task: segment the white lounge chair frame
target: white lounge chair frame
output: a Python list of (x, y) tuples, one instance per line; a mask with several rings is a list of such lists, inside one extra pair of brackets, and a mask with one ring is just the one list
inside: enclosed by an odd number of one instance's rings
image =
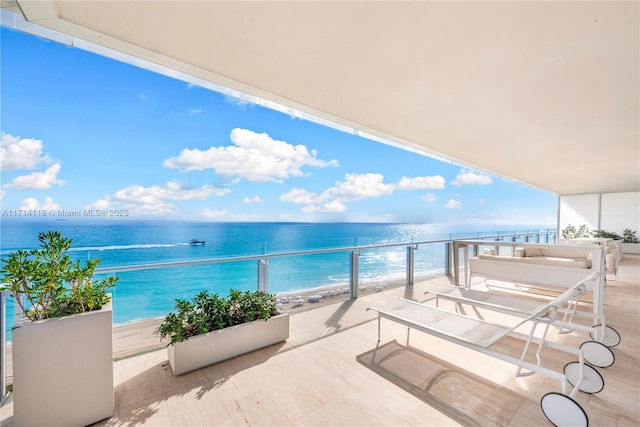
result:
[[(586, 292), (586, 285), (581, 282), (568, 289), (552, 301), (544, 305), (537, 311), (513, 326), (507, 326), (484, 321), (405, 299), (393, 301), (383, 306), (366, 308), (378, 312), (378, 344), (381, 337), (381, 319), (385, 318), (407, 326), (407, 345), (409, 345), (409, 333), (412, 328), (507, 362), (517, 366), (516, 373), (517, 377), (539, 373), (561, 382), (562, 398), (556, 393), (549, 393), (542, 398), (541, 405), (546, 417), (556, 425), (589, 425), (586, 413), (578, 403), (573, 399), (579, 390), (594, 394), (602, 390), (605, 382), (596, 370), (585, 363), (583, 349), (551, 342), (546, 339), (549, 328), (556, 320), (558, 312), (565, 304)], [(521, 357), (517, 358), (489, 348), (509, 334), (520, 335), (515, 330), (528, 322), (532, 323), (530, 333), (526, 338)], [(542, 366), (541, 352), (544, 347), (553, 348), (577, 356), (578, 361), (566, 365), (563, 373)], [(526, 356), (532, 343), (537, 343), (536, 364), (526, 361)], [(534, 337), (539, 324), (546, 326), (540, 338)], [(573, 384), (573, 390), (569, 393), (568, 384)]]
[[(431, 286), (424, 294), (434, 294), (436, 298), (436, 307), (438, 307), (440, 299), (448, 300), (456, 303), (456, 307), (464, 314), (463, 303), (470, 305), (475, 311), (479, 318), (482, 318), (476, 307), (482, 307), (487, 309), (525, 318), (534, 314), (544, 307), (545, 302), (535, 301), (527, 298), (495, 294), (451, 285)], [(577, 330), (587, 332), (593, 340), (608, 347), (614, 347), (620, 343), (620, 336), (616, 330), (606, 324), (604, 314), (600, 314), (578, 311), (577, 307), (578, 299), (576, 298), (569, 302), (567, 309), (564, 312), (562, 320), (557, 320), (552, 323), (558, 327), (561, 334)], [(591, 326), (576, 323), (572, 320), (579, 317), (591, 319)], [(598, 273), (593, 273), (581, 282), (597, 281)], [(601, 367), (607, 367), (611, 365), (597, 365)], [(587, 354), (587, 361), (591, 362)]]

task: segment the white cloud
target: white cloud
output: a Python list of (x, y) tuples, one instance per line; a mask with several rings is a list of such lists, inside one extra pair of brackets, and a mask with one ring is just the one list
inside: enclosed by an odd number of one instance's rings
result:
[(484, 185), (491, 184), (492, 180), (490, 176), (478, 174), (470, 170), (462, 169), (460, 173), (456, 176), (456, 180), (450, 183), (455, 186), (472, 185)]
[(344, 181), (335, 183), (336, 185), (326, 190), (320, 194), (313, 193), (303, 189), (294, 189), (289, 192), (282, 195), (279, 199), (280, 201), (303, 205), (302, 211), (307, 213), (314, 212), (345, 212), (347, 209), (347, 203), (354, 201), (371, 198), (375, 198), (393, 193), (395, 186), (392, 184), (384, 184), (382, 175), (378, 174), (347, 174)]
[(60, 164), (55, 164), (41, 172), (34, 172), (28, 175), (20, 176), (13, 179), (10, 183), (3, 185), (3, 188), (15, 188), (21, 190), (39, 190), (48, 189), (55, 185), (63, 185), (64, 181), (57, 178), (58, 173), (60, 172), (61, 166)]
[(191, 115), (201, 113), (204, 111), (201, 109), (189, 109), (189, 114)]
[(187, 171), (213, 169), (216, 174), (226, 177), (234, 176), (254, 182), (274, 182), (281, 183), (286, 178), (305, 175), (300, 168), (306, 166), (322, 167), (331, 166), (337, 166), (337, 160), (332, 160), (328, 162), (318, 159), (316, 150), (309, 151), (303, 144), (294, 146), (283, 141), (274, 140), (266, 133), (259, 134), (249, 130), (236, 128), (232, 130), (230, 136), (233, 146), (213, 147), (206, 150), (194, 149), (185, 149), (176, 157), (166, 159), (163, 164), (165, 167), (182, 169)]
[(49, 164), (53, 161), (47, 154), (43, 154), (44, 146), (42, 140), (30, 138), (22, 138), (13, 136), (9, 134), (2, 133), (0, 147), (0, 170), (16, 170), (25, 169), (32, 170), (37, 168), (38, 164), (42, 163)]
[(428, 193), (422, 197), (422, 199), (428, 202), (435, 202), (437, 199), (436, 195), (432, 193)]
[(279, 199), (281, 201), (288, 202), (296, 204), (314, 204), (318, 197), (315, 193), (311, 193), (306, 190), (302, 189), (295, 188), (289, 192), (282, 195)]
[(391, 184), (383, 184), (384, 176), (380, 174), (367, 173), (369, 174), (349, 174), (345, 175), (345, 181), (338, 183), (327, 191), (329, 196), (343, 198), (349, 201), (359, 200), (369, 198), (376, 198), (385, 195), (389, 195), (393, 193), (395, 186)]
[[(347, 204), (355, 201), (391, 195), (397, 189), (406, 190), (443, 189), (446, 181), (440, 175), (410, 178), (404, 177), (396, 184), (384, 184), (384, 175), (372, 173), (365, 174), (346, 174), (344, 180), (325, 190), (320, 194), (309, 192), (304, 189), (296, 188), (280, 196), (279, 201), (302, 205), (302, 212), (308, 213), (319, 212), (328, 212), (341, 213), (347, 211)], [(430, 193), (422, 198), (433, 203), (436, 199), (435, 195)]]
[(167, 203), (168, 200), (180, 201), (196, 199), (204, 200), (212, 196), (222, 196), (226, 194), (230, 191), (228, 188), (206, 185), (199, 187), (187, 186), (174, 181), (169, 181), (163, 186), (154, 186), (146, 187), (138, 185), (133, 185), (123, 189), (119, 190), (113, 195), (106, 195), (102, 198), (90, 204), (85, 206), (85, 209), (99, 209), (103, 210), (113, 208), (116, 204), (130, 211), (130, 215), (158, 216), (173, 213), (176, 209), (176, 205)]
[(89, 210), (107, 210), (111, 208), (112, 206), (111, 200), (111, 196), (107, 195), (106, 194), (105, 198), (97, 200), (97, 201), (90, 204), (84, 206), (84, 209)]
[(331, 212), (345, 212), (347, 208), (346, 204), (340, 199), (330, 195), (329, 193), (331, 189), (325, 191), (319, 195), (303, 189), (296, 189), (284, 194), (278, 199), (281, 201), (305, 206), (300, 210), (305, 213), (322, 212), (326, 213)]
[(397, 183), (397, 188), (401, 190), (414, 190), (437, 189), (445, 189), (445, 179), (439, 175), (429, 176), (416, 177), (412, 178), (404, 177)]
[(26, 210), (41, 210), (52, 211), (50, 210), (58, 211), (60, 208), (59, 204), (54, 202), (51, 197), (46, 197), (42, 203), (37, 198), (30, 197), (22, 200), (21, 205), (21, 209)]
[(246, 197), (243, 199), (243, 203), (248, 204), (262, 203), (263, 202), (262, 198), (258, 195), (257, 195), (252, 198)]
[(157, 186), (145, 187), (138, 185), (134, 185), (118, 191), (114, 194), (113, 199), (119, 202), (150, 205), (163, 203), (161, 202), (166, 199), (171, 200), (185, 200), (198, 199), (203, 200), (213, 195), (221, 196), (229, 192), (229, 189), (217, 187), (212, 185), (207, 185), (197, 188), (182, 185), (174, 181), (169, 181), (163, 186)]
[(462, 208), (462, 202), (454, 199), (450, 199), (447, 203), (445, 203), (444, 207), (450, 209), (457, 209)]
[(327, 190), (320, 195), (308, 191), (304, 189), (295, 188), (289, 192), (281, 195), (279, 199), (281, 201), (300, 205), (304, 205), (301, 211), (306, 213), (313, 212), (343, 212), (346, 210), (346, 206), (342, 202), (331, 199), (327, 192)]

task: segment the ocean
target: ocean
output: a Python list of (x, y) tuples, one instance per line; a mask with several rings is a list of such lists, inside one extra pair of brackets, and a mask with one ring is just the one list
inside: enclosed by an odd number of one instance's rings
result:
[[(101, 259), (100, 268), (259, 255), (361, 246), (418, 242), (548, 230), (549, 226), (505, 226), (470, 224), (325, 223), (219, 223), (175, 221), (131, 221), (51, 220), (47, 221), (4, 219), (0, 224), (0, 254), (3, 258), (17, 249), (31, 249), (38, 246), (38, 232), (56, 230), (74, 240), (69, 255), (78, 260)], [(117, 273), (120, 278), (113, 292), (114, 323), (119, 324), (136, 320), (162, 317), (173, 309), (176, 298), (190, 298), (203, 289), (226, 296), (230, 289), (257, 290), (257, 260), (186, 267), (175, 267)], [(345, 250), (295, 256), (271, 258), (269, 262), (268, 291), (279, 295), (292, 294), (329, 285), (348, 286), (350, 274), (350, 252)], [(388, 282), (404, 280), (406, 268), (406, 250), (405, 246), (396, 248), (364, 249), (360, 257), (359, 268), (360, 284), (383, 285)], [(415, 269), (416, 277), (443, 274), (445, 266), (445, 245), (440, 243), (419, 246), (416, 252)], [(9, 322), (6, 326), (10, 338), (13, 313), (12, 298), (8, 299)], [(191, 239), (206, 241), (204, 245), (189, 245)]]

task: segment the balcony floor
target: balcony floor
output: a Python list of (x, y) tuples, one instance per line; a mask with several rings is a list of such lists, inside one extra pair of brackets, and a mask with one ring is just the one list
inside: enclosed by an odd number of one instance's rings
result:
[[(100, 426), (301, 425), (343, 426), (406, 425), (487, 425), (530, 426), (549, 425), (540, 408), (540, 398), (547, 392), (560, 390), (559, 382), (539, 375), (515, 379), (514, 366), (417, 331), (411, 331), (411, 346), (406, 346), (407, 329), (393, 322), (382, 320), (381, 342), (373, 359), (377, 338), (376, 313), (364, 311), (367, 307), (400, 297), (428, 300), (423, 291), (429, 283), (449, 281), (444, 277), (407, 287), (394, 288), (379, 292), (364, 292), (357, 300), (323, 306), (290, 316), (290, 337), (287, 342), (177, 377), (172, 374), (164, 349), (115, 361), (116, 409), (114, 417), (96, 424)], [(640, 344), (639, 333), (640, 255), (626, 255), (622, 262), (618, 279), (608, 281), (606, 304), (607, 322), (620, 332), (623, 341), (613, 349), (617, 361), (612, 367), (599, 370), (605, 380), (604, 391), (593, 395), (579, 393), (576, 399), (587, 412), (591, 425), (640, 426)], [(546, 366), (559, 370), (569, 361), (564, 353), (549, 353), (551, 359)], [(2, 409), (2, 425), (12, 425), (12, 403), (10, 397)], [(586, 340), (584, 335), (574, 333), (557, 338), (577, 345)], [(501, 352), (517, 351), (515, 339), (508, 338), (499, 344)]]

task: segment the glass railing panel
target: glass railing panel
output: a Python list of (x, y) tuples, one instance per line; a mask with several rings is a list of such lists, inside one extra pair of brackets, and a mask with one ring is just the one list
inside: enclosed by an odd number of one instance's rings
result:
[(414, 253), (415, 254), (414, 267), (414, 283), (423, 280), (427, 280), (434, 277), (441, 276), (446, 274), (445, 270), (447, 258), (447, 252), (448, 248), (445, 242), (439, 242), (435, 243), (421, 244)]
[(337, 302), (349, 299), (349, 293), (350, 251), (336, 251), (271, 258), (269, 261), (268, 292), (276, 295), (280, 304), (279, 309), (286, 312), (293, 312), (306, 309), (310, 307), (327, 303)]
[(359, 295), (372, 292), (379, 292), (385, 289), (404, 285), (406, 281), (406, 249), (403, 245), (396, 247), (388, 247), (367, 249), (362, 251), (359, 262)]
[[(257, 261), (237, 261), (233, 262), (166, 268), (159, 268), (116, 273), (119, 278), (116, 287), (112, 289), (113, 301), (113, 313), (115, 325), (137, 320), (163, 317), (174, 308), (176, 299), (190, 299), (203, 290), (207, 290), (212, 294), (216, 293), (222, 296), (227, 296), (231, 288), (243, 291), (256, 289)], [(96, 275), (97, 280), (106, 275)]]

